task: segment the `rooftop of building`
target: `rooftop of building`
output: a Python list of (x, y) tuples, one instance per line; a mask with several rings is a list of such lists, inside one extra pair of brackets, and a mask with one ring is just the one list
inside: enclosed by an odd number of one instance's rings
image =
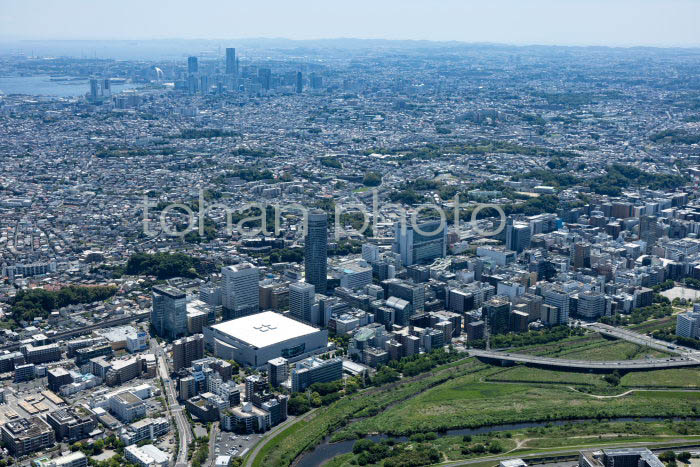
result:
[(212, 328), (233, 338), (259, 348), (264, 347), (288, 340), (316, 333), (318, 329), (271, 311), (267, 311), (215, 324)]

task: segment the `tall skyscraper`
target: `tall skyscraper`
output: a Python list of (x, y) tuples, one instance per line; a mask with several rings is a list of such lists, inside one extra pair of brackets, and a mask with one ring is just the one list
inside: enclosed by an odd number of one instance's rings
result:
[(187, 321), (186, 294), (179, 289), (169, 286), (155, 286), (152, 290), (152, 304), (151, 321), (156, 331), (157, 335), (173, 339), (187, 335)]
[(226, 48), (226, 64), (225, 73), (228, 75), (236, 75), (237, 73), (236, 48)]
[(250, 263), (241, 263), (222, 268), (223, 281), (222, 282), (222, 303), (224, 310), (224, 316), (228, 319), (249, 315), (259, 311), (259, 270)]
[(262, 89), (267, 90), (271, 89), (271, 70), (268, 68), (260, 68), (258, 71), (258, 78), (261, 85)]
[(192, 74), (193, 73), (197, 73), (198, 71), (198, 60), (196, 56), (191, 56), (189, 57), (188, 58), (188, 73)]
[(441, 221), (434, 221), (417, 225), (423, 233), (427, 233), (430, 235), (424, 235), (416, 232), (410, 222), (406, 222), (405, 232), (400, 221), (395, 224), (395, 232), (394, 251), (400, 254), (403, 265), (408, 266), (418, 263), (425, 262), (440, 257), (446, 256), (447, 248), (447, 230), (446, 226), (441, 226)]
[(98, 99), (98, 91), (99, 89), (98, 84), (98, 80), (94, 78), (91, 78), (89, 82), (90, 86), (90, 93), (89, 97), (91, 102), (96, 102)]
[(300, 94), (301, 93), (303, 92), (303, 76), (301, 71), (298, 71), (296, 75), (296, 93)]
[(107, 98), (111, 97), (111, 79), (107, 78), (103, 80), (102, 87), (102, 95)]
[(289, 285), (289, 309), (291, 315), (300, 320), (308, 322), (312, 322), (312, 311), (315, 295), (315, 289), (314, 285), (306, 283), (299, 282)]
[(323, 86), (323, 77), (315, 73), (311, 73), (310, 78), (311, 88), (314, 89), (321, 89)]
[(327, 220), (327, 214), (322, 211), (313, 211), (308, 216), (308, 224), (305, 239), (305, 256), (304, 260), (305, 270), (305, 281), (310, 284), (313, 284), (317, 293), (325, 294), (327, 289), (327, 237), (328, 233)]

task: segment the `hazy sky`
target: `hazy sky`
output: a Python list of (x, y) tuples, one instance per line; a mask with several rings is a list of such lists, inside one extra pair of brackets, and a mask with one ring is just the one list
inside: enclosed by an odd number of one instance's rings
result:
[(519, 44), (700, 46), (700, 0), (349, 0), (16, 0), (0, 0), (0, 39), (147, 39), (151, 38), (218, 39), (281, 37), (293, 39), (362, 38), (452, 40), (471, 42), (493, 42)]

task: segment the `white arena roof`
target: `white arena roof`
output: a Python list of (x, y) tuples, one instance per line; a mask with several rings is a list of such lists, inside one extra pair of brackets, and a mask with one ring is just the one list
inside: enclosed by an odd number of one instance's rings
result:
[(319, 332), (316, 328), (271, 311), (263, 312), (223, 322), (211, 327), (216, 330), (257, 348), (261, 348), (291, 339)]

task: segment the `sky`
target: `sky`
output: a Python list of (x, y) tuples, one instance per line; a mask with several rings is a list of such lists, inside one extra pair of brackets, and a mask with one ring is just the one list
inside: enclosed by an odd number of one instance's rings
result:
[(700, 0), (351, 0), (35, 0), (0, 0), (0, 39), (50, 39), (222, 39), (265, 38), (311, 39), (350, 38), (399, 39), (501, 43), (512, 44), (638, 46), (700, 46)]

